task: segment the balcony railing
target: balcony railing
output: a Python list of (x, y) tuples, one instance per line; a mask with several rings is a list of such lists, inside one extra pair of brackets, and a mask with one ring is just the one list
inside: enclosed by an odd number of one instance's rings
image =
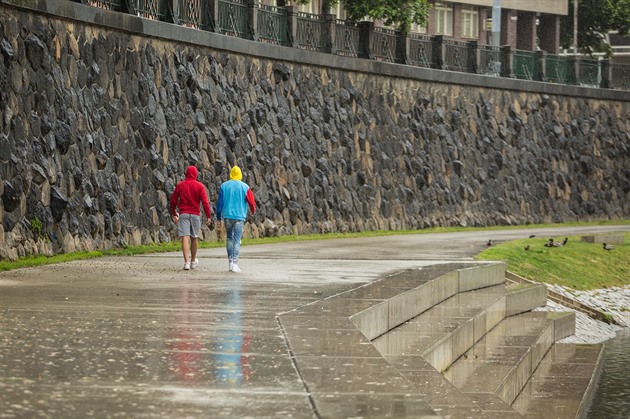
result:
[(123, 13), (132, 13), (144, 18), (156, 20), (165, 20), (196, 29), (212, 31), (220, 34), (298, 48), (310, 51), (326, 52), (342, 56), (408, 64), (414, 66), (539, 81), (595, 87), (630, 90), (630, 65), (612, 63), (608, 60), (594, 60), (581, 57), (568, 57), (502, 47), (480, 45), (476, 42), (457, 41), (440, 36), (429, 36), (417, 34), (401, 35), (398, 31), (376, 26), (370, 22), (359, 23), (337, 20), (334, 15), (318, 15), (298, 12), (294, 6), (278, 7), (260, 4), (260, 0), (77, 0), (92, 6)]

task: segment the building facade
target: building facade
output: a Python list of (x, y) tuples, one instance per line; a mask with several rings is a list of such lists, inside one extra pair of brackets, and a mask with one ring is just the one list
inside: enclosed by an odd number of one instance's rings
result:
[[(500, 0), (501, 18), (501, 27), (500, 44), (510, 46), (515, 49), (534, 51), (540, 49), (552, 54), (558, 54), (560, 47), (560, 16), (568, 14), (568, 0)], [(456, 1), (428, 0), (431, 6), (426, 27), (412, 26), (413, 32), (431, 35), (443, 35), (447, 38), (464, 41), (478, 41), (480, 45), (491, 45), (492, 15), (494, 0), (462, 0)], [(298, 7), (301, 12), (317, 14), (321, 7), (321, 0), (318, 0)], [(337, 15), (338, 19), (344, 19), (345, 15), (341, 1), (331, 12)]]

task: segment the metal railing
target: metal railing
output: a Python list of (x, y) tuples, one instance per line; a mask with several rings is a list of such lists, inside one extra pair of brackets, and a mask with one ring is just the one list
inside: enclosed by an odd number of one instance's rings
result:
[(433, 57), (433, 42), (430, 36), (414, 34), (409, 36), (409, 61), (411, 65), (430, 68), (434, 66)]
[(209, 30), (212, 28), (210, 23), (211, 9), (210, 11), (211, 3), (203, 0), (177, 0), (174, 14), (180, 24), (187, 27), (205, 30)]
[(538, 58), (535, 52), (522, 50), (515, 50), (513, 58), (513, 73), (516, 78), (530, 80), (540, 80), (540, 67), (538, 63)]
[(88, 0), (85, 4), (92, 6), (107, 10), (118, 11), (123, 10), (123, 6), (126, 0)]
[(571, 57), (565, 57), (553, 55), (547, 55), (545, 62), (546, 68), (546, 77), (547, 81), (556, 83), (569, 84), (574, 82), (573, 78), (572, 61)]
[(479, 47), (479, 61), (477, 67), (478, 73), (497, 77), (501, 75), (501, 52), (499, 47), (495, 46), (490, 46), (484, 45)]
[(328, 33), (327, 22), (325, 16), (299, 12), (297, 16), (297, 20), (296, 43), (298, 48), (307, 50), (324, 52), (328, 50), (330, 46), (328, 41), (329, 37)]
[(130, 0), (130, 1), (134, 8), (137, 15), (144, 18), (148, 19), (157, 20), (165, 20), (166, 14), (167, 3), (159, 0)]
[(375, 60), (404, 63), (419, 67), (438, 68), (452, 71), (467, 72), (557, 83), (630, 90), (630, 65), (611, 63), (607, 60), (594, 60), (581, 57), (569, 57), (486, 45), (449, 39), (439, 36), (412, 34), (402, 37), (398, 31), (371, 25), (368, 31), (356, 22), (337, 20), (330, 16), (296, 12), (295, 6), (279, 7), (259, 4), (259, 0), (154, 0), (76, 0), (98, 8), (127, 13), (133, 13), (144, 18), (156, 20), (169, 20), (184, 26), (216, 32), (225, 35), (282, 45), (289, 45), (309, 51), (329, 52), (346, 57), (370, 57)]
[(221, 34), (233, 36), (241, 38), (248, 38), (252, 32), (252, 28), (249, 27), (250, 17), (250, 9), (245, 0), (219, 0), (219, 22), (218, 29)]
[(340, 20), (336, 20), (335, 27), (335, 32), (333, 50), (337, 55), (352, 57), (358, 57), (360, 33), (357, 23)]
[(257, 10), (257, 30), (258, 40), (279, 45), (289, 45), (289, 37), (287, 13), (287, 9), (283, 7), (279, 7), (266, 5), (260, 5)]
[(395, 62), (396, 52), (396, 34), (394, 30), (378, 27), (374, 27), (373, 42), (371, 46), (371, 51), (374, 59), (380, 61)]
[(450, 40), (445, 40), (445, 53), (444, 68), (447, 70), (454, 71), (467, 72), (469, 68), (469, 50), (468, 45), (466, 42)]
[(630, 65), (625, 65), (613, 63), (611, 66), (611, 88), (630, 90)]
[(579, 84), (583, 86), (595, 87), (599, 86), (601, 77), (600, 76), (600, 71), (599, 60), (585, 59), (580, 59), (579, 76)]

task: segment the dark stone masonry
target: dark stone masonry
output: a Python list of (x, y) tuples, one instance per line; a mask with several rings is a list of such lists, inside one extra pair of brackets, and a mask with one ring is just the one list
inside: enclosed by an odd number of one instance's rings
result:
[[(231, 164), (240, 165), (257, 198), (259, 212), (247, 223), (246, 237), (327, 232), (416, 229), (439, 226), (487, 226), (629, 217), (630, 211), (630, 94), (619, 100), (462, 85), (272, 59), (126, 32), (0, 4), (0, 259), (12, 259), (29, 254), (49, 254), (174, 240), (176, 232), (168, 214), (168, 198), (189, 164), (197, 165), (213, 205), (221, 182), (226, 180)], [(204, 230), (205, 240), (216, 240), (215, 231)]]

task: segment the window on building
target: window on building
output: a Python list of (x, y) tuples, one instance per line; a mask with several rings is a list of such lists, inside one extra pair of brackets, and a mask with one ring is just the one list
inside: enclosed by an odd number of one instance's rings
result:
[(453, 10), (451, 5), (446, 3), (435, 3), (436, 34), (441, 35), (451, 36), (453, 27)]
[(469, 9), (463, 9), (462, 12), (462, 30), (461, 34), (463, 38), (478, 38), (479, 34), (478, 24), (479, 18), (477, 10)]

